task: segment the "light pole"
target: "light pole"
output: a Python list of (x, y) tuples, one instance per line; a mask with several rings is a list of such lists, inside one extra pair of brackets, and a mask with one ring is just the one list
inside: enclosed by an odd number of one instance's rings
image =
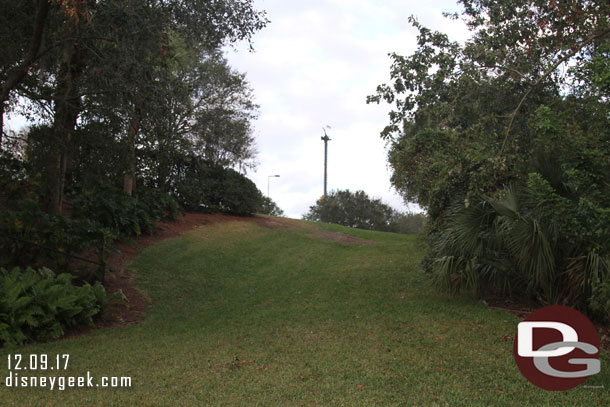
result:
[(327, 166), (328, 146), (328, 141), (330, 141), (331, 140), (326, 133), (326, 131), (323, 127), (324, 135), (325, 136), (320, 138), (324, 141), (324, 148), (325, 146), (324, 155), (324, 197), (326, 197), (327, 193)]
[(270, 178), (273, 177), (280, 177), (280, 175), (269, 175), (268, 178), (268, 192), (267, 197), (269, 198), (270, 195), (269, 192)]

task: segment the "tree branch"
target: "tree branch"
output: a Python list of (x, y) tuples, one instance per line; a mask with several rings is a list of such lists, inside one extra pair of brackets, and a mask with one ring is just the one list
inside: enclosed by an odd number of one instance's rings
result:
[(34, 25), (34, 30), (28, 51), (21, 64), (20, 64), (10, 71), (5, 82), (2, 86), (0, 97), (3, 104), (8, 99), (11, 91), (15, 86), (21, 82), (32, 64), (36, 60), (42, 40), (47, 15), (49, 10), (50, 4), (49, 0), (39, 0)]
[(2, 85), (0, 92), (0, 148), (2, 145), (2, 141), (4, 133), (4, 118), (5, 102), (10, 98), (10, 93), (23, 79), (30, 67), (37, 57), (42, 40), (46, 19), (50, 5), (49, 0), (39, 0), (34, 25), (34, 30), (28, 51), (21, 64), (9, 71), (6, 81)]
[(555, 71), (560, 65), (576, 55), (579, 52), (586, 46), (597, 39), (601, 38), (610, 33), (610, 28), (596, 35), (592, 35), (576, 48), (561, 58), (554, 64), (541, 76), (535, 82), (527, 91), (521, 99), (517, 107), (510, 115), (510, 121), (505, 133), (505, 135), (500, 152), (501, 155), (505, 148), (514, 121), (524, 102), (534, 88)]

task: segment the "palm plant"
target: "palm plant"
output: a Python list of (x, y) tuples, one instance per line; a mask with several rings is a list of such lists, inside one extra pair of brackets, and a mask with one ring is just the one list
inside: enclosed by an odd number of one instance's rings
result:
[(478, 295), (490, 290), (509, 296), (516, 291), (545, 303), (571, 305), (585, 310), (590, 310), (592, 294), (598, 293), (602, 298), (610, 288), (601, 288), (608, 284), (609, 262), (599, 251), (599, 247), (570, 239), (562, 232), (560, 223), (550, 207), (550, 203), (540, 199), (530, 187), (510, 186), (503, 191), (503, 197), (499, 199), (481, 196), (470, 202), (459, 202), (450, 209), (448, 224), (432, 247), (437, 256), (433, 263), (434, 278), (439, 285), (456, 291), (465, 290)]

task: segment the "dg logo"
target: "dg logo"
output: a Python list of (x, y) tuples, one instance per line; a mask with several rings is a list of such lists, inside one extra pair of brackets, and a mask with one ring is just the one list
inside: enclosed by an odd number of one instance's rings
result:
[(555, 391), (571, 389), (581, 384), (590, 376), (600, 372), (599, 349), (599, 338), (593, 324), (581, 313), (569, 307), (563, 306), (549, 306), (540, 309), (529, 315), (523, 322), (519, 323), (513, 350), (515, 360), (522, 374), (531, 382), (542, 389)]

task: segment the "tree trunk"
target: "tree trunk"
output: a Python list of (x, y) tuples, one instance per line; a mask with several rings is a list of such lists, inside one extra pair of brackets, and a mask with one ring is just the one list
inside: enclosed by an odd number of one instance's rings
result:
[(2, 85), (0, 92), (1, 111), (0, 112), (0, 148), (2, 147), (3, 137), (3, 123), (5, 107), (5, 102), (9, 99), (11, 91), (21, 82), (36, 59), (42, 42), (44, 28), (50, 5), (50, 0), (39, 0), (38, 2), (34, 25), (34, 30), (28, 50), (22, 62), (8, 72), (6, 80)]
[(164, 156), (160, 153), (159, 157), (157, 169), (157, 183), (156, 187), (160, 189), (165, 192), (169, 192), (169, 184), (168, 186), (169, 172), (170, 172), (168, 163)]
[(45, 198), (46, 209), (48, 213), (61, 213), (63, 202), (63, 195), (66, 177), (66, 173), (70, 165), (71, 157), (69, 150), (71, 147), (74, 131), (80, 111), (76, 104), (68, 103), (56, 103), (55, 114), (53, 128), (53, 145), (49, 153), (49, 159), (45, 177)]
[(86, 50), (74, 42), (67, 45), (68, 60), (63, 62), (58, 75), (59, 80), (55, 96), (52, 148), (49, 152), (48, 164), (45, 173), (45, 206), (48, 213), (61, 213), (66, 172), (70, 161), (69, 149), (71, 148), (75, 126), (81, 110), (80, 96), (78, 96), (74, 82), (82, 75), (86, 61)]
[(136, 156), (135, 147), (137, 134), (139, 131), (141, 116), (141, 112), (140, 108), (136, 106), (132, 114), (128, 132), (128, 161), (127, 170), (124, 176), (124, 192), (131, 196), (135, 195), (136, 189)]
[(64, 138), (62, 145), (61, 157), (60, 178), (61, 183), (60, 188), (61, 193), (59, 206), (61, 209), (63, 202), (63, 192), (65, 189), (66, 183), (70, 182), (72, 178), (72, 167), (74, 131), (76, 126), (77, 120), (81, 110), (80, 107), (80, 98), (76, 99), (74, 104), (70, 104), (66, 113), (66, 118), (63, 127), (65, 129)]
[(3, 139), (4, 133), (4, 129), (3, 125), (4, 121), (4, 115), (5, 105), (4, 101), (0, 101), (0, 151), (2, 148)]
[[(72, 185), (73, 179), (73, 163), (75, 150), (74, 139), (74, 135), (70, 133), (66, 148), (64, 152), (62, 166), (62, 171), (64, 175), (64, 184)], [(76, 123), (78, 116), (74, 117), (74, 125)], [(80, 109), (77, 111), (80, 112)]]
[(60, 193), (61, 189), (60, 179), (61, 173), (61, 148), (57, 140), (53, 140), (53, 144), (49, 152), (43, 175), (44, 183), (44, 202), (46, 212), (56, 214), (61, 212), (61, 202), (62, 198)]

